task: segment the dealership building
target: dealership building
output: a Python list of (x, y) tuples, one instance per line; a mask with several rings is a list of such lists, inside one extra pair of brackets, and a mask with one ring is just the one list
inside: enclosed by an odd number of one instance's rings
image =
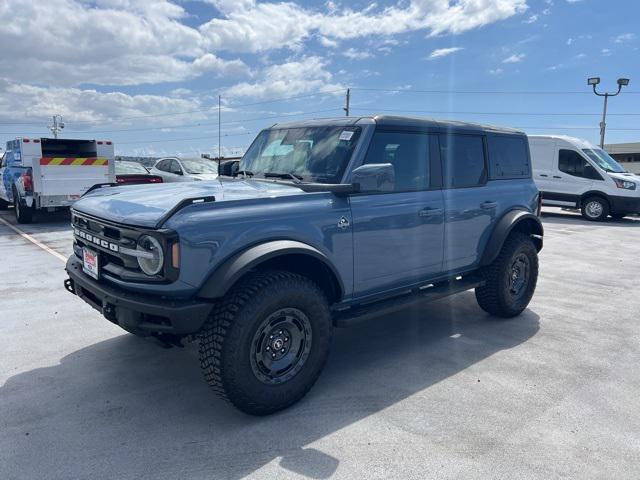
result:
[(627, 170), (634, 173), (640, 173), (640, 142), (636, 142), (634, 143), (605, 144), (605, 150)]

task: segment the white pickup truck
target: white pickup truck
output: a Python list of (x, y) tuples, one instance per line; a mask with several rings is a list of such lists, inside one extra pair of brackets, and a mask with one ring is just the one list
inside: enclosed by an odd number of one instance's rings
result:
[(17, 221), (21, 223), (31, 223), (34, 210), (43, 209), (51, 210), (63, 207), (68, 207), (94, 185), (115, 182), (115, 169), (114, 148), (111, 141), (39, 138), (18, 138), (8, 142), (0, 163), (0, 209), (7, 208), (10, 203), (14, 205)]

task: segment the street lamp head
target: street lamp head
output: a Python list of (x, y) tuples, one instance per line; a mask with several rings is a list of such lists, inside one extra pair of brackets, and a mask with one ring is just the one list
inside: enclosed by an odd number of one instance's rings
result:
[(617, 81), (617, 83), (620, 87), (624, 86), (628, 86), (630, 81), (630, 80), (626, 78), (619, 78)]
[(588, 85), (593, 86), (598, 85), (600, 82), (600, 78), (598, 77), (590, 77), (592, 78), (588, 78)]

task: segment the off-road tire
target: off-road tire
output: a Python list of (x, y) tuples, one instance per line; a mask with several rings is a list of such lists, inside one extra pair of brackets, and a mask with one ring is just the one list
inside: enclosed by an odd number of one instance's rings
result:
[(14, 207), (16, 219), (18, 223), (23, 224), (28, 224), (32, 222), (33, 218), (33, 208), (28, 207), (20, 203), (20, 199), (15, 190), (14, 189), (13, 195)]
[[(311, 388), (318, 378), (327, 360), (332, 334), (332, 323), (327, 299), (322, 290), (307, 277), (283, 271), (255, 272), (240, 281), (215, 307), (199, 336), (200, 344), (199, 350), (201, 366), (206, 381), (219, 396), (228, 401), (243, 412), (254, 415), (267, 415), (283, 409), (300, 400)], [(291, 378), (276, 384), (269, 384), (259, 379), (253, 359), (259, 350), (254, 339), (265, 323), (274, 313), (288, 309), (295, 309), (304, 313), (311, 331), (308, 353), (298, 372)]]
[[(481, 272), (485, 282), (483, 286), (475, 289), (475, 294), (479, 306), (489, 314), (504, 318), (509, 318), (519, 315), (528, 305), (535, 290), (538, 274), (538, 261), (537, 250), (530, 236), (519, 232), (512, 232), (506, 240), (497, 258)], [(515, 262), (524, 260), (528, 263), (526, 275), (527, 279), (522, 291), (517, 295), (512, 294), (512, 278)]]
[[(606, 220), (610, 212), (610, 207), (608, 201), (602, 197), (598, 196), (592, 196), (585, 199), (581, 202), (581, 212), (584, 218), (591, 221), (601, 222)], [(597, 216), (594, 212), (598, 212)]]

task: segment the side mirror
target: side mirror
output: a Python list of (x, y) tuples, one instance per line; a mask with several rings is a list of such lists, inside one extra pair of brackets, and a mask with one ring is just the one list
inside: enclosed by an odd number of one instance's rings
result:
[(238, 172), (239, 168), (239, 160), (228, 160), (220, 162), (218, 170), (219, 175), (228, 176), (234, 176)]
[(359, 185), (359, 192), (392, 192), (395, 188), (395, 173), (394, 166), (388, 162), (383, 164), (365, 164), (353, 170), (352, 175), (352, 184)]

